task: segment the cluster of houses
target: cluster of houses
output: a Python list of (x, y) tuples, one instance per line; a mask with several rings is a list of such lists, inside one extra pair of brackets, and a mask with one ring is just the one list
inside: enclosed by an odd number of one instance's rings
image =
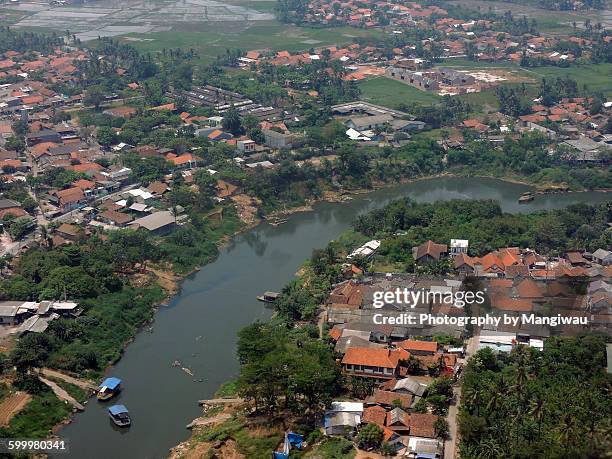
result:
[(435, 342), (418, 340), (387, 341), (383, 332), (374, 333), (363, 326), (346, 325), (334, 326), (330, 331), (330, 336), (336, 343), (336, 352), (342, 356), (341, 362), (342, 370), (347, 377), (367, 380), (373, 389), (363, 400), (348, 402), (335, 401), (325, 413), (324, 428), (327, 435), (341, 435), (351, 437), (361, 428), (368, 424), (375, 424), (382, 430), (384, 442), (395, 450), (398, 455), (404, 457), (442, 457), (444, 445), (442, 434), (436, 426), (439, 416), (415, 408), (417, 404), (427, 393), (428, 384), (434, 379), (431, 375), (453, 375), (458, 369), (462, 348), (449, 352)]
[[(612, 322), (612, 295), (609, 288), (612, 276), (612, 252), (602, 248), (591, 253), (574, 251), (568, 252), (562, 257), (544, 257), (533, 250), (514, 247), (503, 248), (478, 256), (469, 256), (468, 251), (468, 241), (453, 239), (449, 245), (428, 241), (421, 245), (413, 248), (413, 257), (416, 264), (425, 264), (438, 261), (446, 257), (450, 258), (456, 274), (464, 278), (471, 277), (480, 279), (487, 290), (491, 308), (495, 311), (511, 314), (536, 313), (542, 315), (550, 315), (579, 316), (588, 318), (589, 328), (609, 332)], [(571, 333), (577, 332), (576, 327), (568, 325), (556, 330)], [(455, 308), (449, 308), (445, 312), (451, 314), (460, 312)], [(551, 331), (543, 331), (539, 337), (547, 337)], [(578, 328), (584, 331), (588, 327)]]
[[(448, 245), (429, 241), (413, 248), (413, 258), (418, 266), (446, 259), (454, 268), (454, 273), (444, 276), (418, 274), (368, 273), (354, 266), (345, 271), (345, 280), (335, 286), (325, 303), (329, 334), (346, 377), (369, 380), (373, 389), (362, 401), (335, 401), (325, 415), (326, 434), (351, 436), (366, 424), (373, 423), (383, 430), (384, 440), (404, 457), (442, 457), (444, 445), (436, 428), (438, 415), (414, 409), (419, 400), (427, 396), (428, 385), (435, 376), (455, 377), (462, 369), (464, 346), (442, 345), (435, 341), (444, 336), (446, 342), (458, 343), (474, 332), (474, 349), (490, 348), (496, 352), (509, 352), (520, 343), (541, 350), (545, 339), (554, 335), (572, 335), (595, 329), (609, 334), (612, 321), (612, 253), (601, 248), (592, 253), (568, 252), (562, 257), (545, 257), (532, 250), (512, 247), (502, 248), (477, 257), (469, 255), (469, 240), (453, 239)], [(472, 303), (470, 315), (514, 318), (524, 315), (588, 318), (586, 325), (570, 322), (559, 325), (520, 320), (487, 321), (470, 332), (460, 321), (441, 321), (429, 323), (406, 320), (424, 315), (453, 318), (467, 315), (466, 305), (442, 300), (445, 294), (455, 294), (475, 287), (483, 293), (484, 301)], [(380, 292), (433, 292), (440, 295), (413, 296), (414, 301), (408, 304), (393, 295), (380, 304)], [(372, 257), (381, 243), (375, 240), (355, 249), (347, 258), (349, 262), (357, 255)], [(376, 321), (376, 315), (395, 320)]]
[(22, 335), (28, 333), (39, 333), (45, 331), (51, 321), (63, 316), (66, 317), (75, 317), (79, 315), (81, 311), (76, 303), (68, 301), (42, 301), (38, 302), (30, 301), (0, 301), (0, 333), (4, 335), (7, 334), (13, 334)]
[(516, 118), (496, 112), (464, 120), (454, 127), (449, 128), (447, 138), (440, 142), (444, 148), (462, 149), (468, 133), (474, 138), (488, 141), (494, 144), (501, 144), (507, 136), (517, 140), (523, 133), (532, 132), (539, 133), (548, 140), (548, 154), (557, 154), (566, 164), (580, 166), (605, 166), (609, 164), (612, 150), (612, 136), (609, 132), (612, 114), (612, 102), (604, 102), (596, 113), (592, 109), (593, 100), (584, 98), (563, 98), (556, 104), (546, 108), (538, 99), (531, 108), (533, 112)]
[[(360, 2), (350, 1), (331, 3), (320, 0), (312, 0), (306, 5), (305, 12), (297, 21), (324, 26), (345, 25), (362, 28), (386, 28), (397, 34), (412, 29), (422, 29), (435, 31), (439, 37), (434, 41), (442, 47), (442, 57), (462, 56), (472, 52), (478, 60), (487, 61), (511, 60), (519, 62), (526, 57), (556, 64), (573, 61), (580, 57), (589, 57), (593, 41), (569, 34), (543, 36), (530, 29), (526, 34), (520, 34), (518, 26), (515, 33), (494, 20), (476, 19), (461, 19), (452, 17), (448, 11), (435, 5), (425, 5), (412, 2), (401, 4), (392, 1)], [(577, 45), (583, 50), (579, 56), (558, 45), (564, 41)], [(422, 43), (425, 49), (431, 49), (434, 39), (424, 39)], [(526, 20), (524, 25), (529, 29)]]
[(330, 108), (335, 119), (345, 124), (347, 137), (364, 145), (377, 145), (383, 143), (399, 146), (410, 139), (410, 134), (424, 129), (426, 123), (416, 120), (407, 113), (363, 101), (335, 105)]

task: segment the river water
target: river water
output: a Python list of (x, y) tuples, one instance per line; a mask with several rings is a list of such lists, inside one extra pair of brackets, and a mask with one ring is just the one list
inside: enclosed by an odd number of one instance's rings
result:
[[(184, 281), (181, 292), (158, 311), (152, 331), (141, 332), (109, 374), (123, 379), (123, 393), (113, 402), (125, 404), (130, 411), (133, 423), (129, 429), (119, 430), (113, 427), (106, 413), (107, 405), (92, 398), (84, 412), (76, 415), (74, 422), (61, 430), (60, 435), (70, 441), (70, 457), (82, 459), (159, 458), (166, 457), (169, 449), (190, 436), (186, 425), (201, 413), (196, 400), (210, 398), (221, 383), (237, 376), (239, 366), (235, 356), (237, 331), (256, 320), (267, 320), (271, 311), (254, 298), (266, 290), (280, 291), (315, 248), (320, 248), (346, 230), (357, 215), (383, 206), (392, 200), (408, 196), (420, 202), (453, 199), (494, 199), (499, 201), (506, 212), (524, 212), (562, 207), (577, 202), (595, 203), (610, 199), (610, 194), (592, 192), (539, 196), (531, 203), (519, 206), (517, 199), (521, 193), (530, 190), (527, 186), (480, 178), (437, 178), (379, 190), (345, 203), (317, 203), (312, 212), (293, 214), (287, 223), (277, 227), (263, 224), (235, 238), (233, 242), (222, 250), (217, 260)], [(177, 359), (194, 372), (193, 377), (171, 364)]]

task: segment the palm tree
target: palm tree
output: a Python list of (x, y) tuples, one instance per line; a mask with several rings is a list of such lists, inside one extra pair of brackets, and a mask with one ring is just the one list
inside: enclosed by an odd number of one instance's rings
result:
[(540, 435), (541, 431), (542, 424), (544, 420), (546, 413), (546, 402), (545, 398), (538, 394), (535, 399), (532, 403), (532, 407), (531, 414), (534, 416), (538, 423), (538, 435)]
[(480, 459), (498, 459), (504, 457), (504, 452), (500, 445), (492, 438), (487, 438), (479, 443), (476, 449), (477, 453), (476, 457)]

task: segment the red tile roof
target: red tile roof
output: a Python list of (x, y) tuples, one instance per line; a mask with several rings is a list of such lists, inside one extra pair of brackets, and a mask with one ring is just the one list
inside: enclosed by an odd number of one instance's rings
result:
[(405, 360), (409, 358), (409, 353), (401, 349), (389, 350), (391, 349), (365, 348), (349, 348), (344, 356), (342, 360), (342, 364), (361, 365), (396, 369), (400, 360)]

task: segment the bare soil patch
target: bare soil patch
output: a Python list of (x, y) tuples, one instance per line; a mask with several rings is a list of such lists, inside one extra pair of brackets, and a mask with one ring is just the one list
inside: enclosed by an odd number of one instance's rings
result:
[(28, 404), (32, 397), (27, 393), (18, 391), (5, 398), (0, 404), (0, 426), (4, 427), (8, 425), (11, 419)]

